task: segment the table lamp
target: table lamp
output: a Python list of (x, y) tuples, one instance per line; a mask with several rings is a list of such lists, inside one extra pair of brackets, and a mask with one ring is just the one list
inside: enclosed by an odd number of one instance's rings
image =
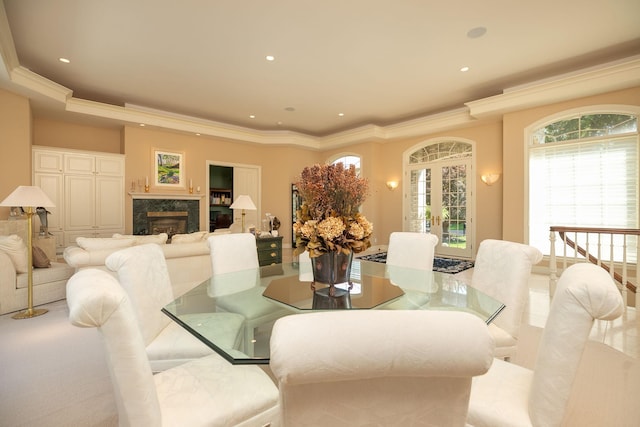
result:
[(47, 309), (33, 309), (33, 272), (32, 237), (33, 233), (32, 228), (32, 218), (36, 207), (55, 207), (55, 205), (45, 193), (42, 189), (36, 186), (19, 186), (6, 198), (0, 204), (0, 206), (13, 207), (21, 207), (26, 211), (28, 228), (27, 229), (27, 236), (28, 264), (27, 268), (28, 276), (28, 306), (26, 311), (20, 312), (13, 316), (14, 319), (22, 319), (29, 318), (41, 315), (47, 312)]
[(255, 205), (251, 199), (249, 195), (239, 195), (237, 199), (231, 204), (230, 209), (242, 209), (242, 232), (245, 232), (245, 210), (255, 210), (257, 209)]

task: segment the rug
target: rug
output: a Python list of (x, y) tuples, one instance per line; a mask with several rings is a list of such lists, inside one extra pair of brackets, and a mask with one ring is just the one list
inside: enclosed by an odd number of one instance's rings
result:
[[(459, 259), (449, 258), (435, 257), (434, 260), (433, 270), (444, 273), (453, 274), (461, 272), (473, 267), (474, 265), (473, 261)], [(358, 257), (362, 260), (385, 263), (387, 254), (386, 252), (379, 252), (379, 253)]]

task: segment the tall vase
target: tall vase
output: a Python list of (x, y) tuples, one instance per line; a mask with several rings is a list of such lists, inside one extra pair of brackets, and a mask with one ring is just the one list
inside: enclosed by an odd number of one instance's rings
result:
[[(312, 306), (313, 309), (336, 309), (351, 308), (350, 292), (352, 285), (350, 278), (351, 268), (353, 257), (352, 251), (347, 254), (337, 251), (332, 251), (324, 254), (320, 256), (311, 258), (312, 268), (314, 280), (311, 284), (311, 288), (314, 292)], [(338, 288), (334, 285), (344, 283), (348, 283), (348, 289)]]

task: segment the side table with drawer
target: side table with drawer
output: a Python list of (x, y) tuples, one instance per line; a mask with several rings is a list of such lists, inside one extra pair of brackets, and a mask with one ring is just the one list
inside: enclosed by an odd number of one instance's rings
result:
[(266, 266), (274, 264), (282, 264), (282, 243), (283, 239), (282, 235), (277, 237), (256, 237), (259, 266)]

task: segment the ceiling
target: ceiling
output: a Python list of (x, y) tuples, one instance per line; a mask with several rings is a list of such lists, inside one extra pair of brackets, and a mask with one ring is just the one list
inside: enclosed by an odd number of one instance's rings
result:
[[(11, 67), (11, 52), (15, 50), (14, 64), (56, 84), (31, 97), (35, 116), (65, 115), (68, 119), (98, 120), (100, 115), (74, 114), (54, 95), (46, 96), (47, 91), (66, 93), (63, 97), (97, 102), (100, 107), (116, 106), (192, 119), (248, 128), (257, 131), (290, 131), (318, 138), (366, 125), (387, 126), (464, 107), (466, 103), (500, 94), (504, 89), (640, 54), (640, 0), (613, 0), (589, 3), (582, 0), (509, 1), (505, 0), (462, 1), (405, 0), (393, 2), (378, 0), (320, 1), (298, 0), (174, 0), (4, 0), (8, 29), (1, 45), (6, 69)], [(19, 78), (10, 78), (11, 70), (0, 70), (0, 84), (11, 90), (21, 90)], [(60, 57), (70, 59), (70, 63), (59, 62)]]

